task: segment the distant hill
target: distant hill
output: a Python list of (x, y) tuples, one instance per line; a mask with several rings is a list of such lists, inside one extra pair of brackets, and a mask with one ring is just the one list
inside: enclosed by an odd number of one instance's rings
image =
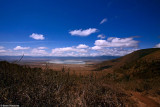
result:
[(148, 59), (150, 61), (155, 60), (159, 60), (160, 56), (160, 48), (152, 48), (150, 49), (145, 49), (139, 50), (124, 56), (116, 59), (113, 59), (108, 61), (104, 61), (101, 63), (97, 64), (97, 67), (102, 68), (112, 68), (117, 69), (127, 64), (127, 65), (138, 61), (138, 60), (142, 60), (143, 58), (143, 60)]
[(139, 50), (125, 56), (121, 57), (117, 59), (114, 59), (109, 61), (105, 61), (97, 65), (97, 67), (100, 71), (101, 70), (109, 68), (112, 68), (113, 70), (113, 71), (125, 74), (125, 75), (129, 75), (129, 76), (138, 78), (148, 78), (160, 76), (160, 48), (152, 48), (150, 49), (145, 49)]
[[(105, 76), (109, 78), (112, 80), (117, 81), (114, 83), (118, 83), (117, 82), (124, 86), (127, 89), (132, 90), (140, 92), (146, 91), (148, 92), (149, 90), (152, 94), (156, 95), (160, 95), (160, 55), (160, 48), (154, 48), (150, 49), (145, 49), (139, 50), (127, 55), (120, 58), (111, 60), (109, 61), (105, 61), (97, 65), (97, 70), (102, 70), (106, 72), (109, 71), (108, 75)], [(109, 81), (108, 79), (107, 81)]]

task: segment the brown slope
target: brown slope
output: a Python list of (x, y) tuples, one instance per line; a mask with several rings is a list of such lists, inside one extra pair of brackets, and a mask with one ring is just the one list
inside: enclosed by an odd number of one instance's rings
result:
[[(157, 102), (150, 98), (146, 96), (141, 95), (141, 93), (135, 92), (131, 92), (133, 96), (131, 97), (135, 100), (137, 100), (137, 104), (140, 104), (137, 106), (144, 107), (159, 107), (160, 106)], [(142, 106), (142, 104), (143, 104), (143, 105)]]
[(156, 51), (150, 54), (145, 56), (142, 58), (140, 59), (145, 60), (149, 62), (154, 60), (155, 61), (159, 61), (160, 59), (160, 50)]
[(152, 48), (150, 49), (145, 49), (139, 50), (124, 56), (117, 59), (114, 59), (109, 61), (105, 61), (99, 64), (97, 64), (97, 68), (101, 70), (104, 69), (108, 68), (112, 68), (116, 69), (124, 65), (129, 63), (134, 62), (144, 57), (144, 60), (146, 56), (147, 59), (152, 59), (153, 57), (154, 56), (155, 56), (154, 59), (157, 58), (159, 58), (160, 56), (160, 48)]

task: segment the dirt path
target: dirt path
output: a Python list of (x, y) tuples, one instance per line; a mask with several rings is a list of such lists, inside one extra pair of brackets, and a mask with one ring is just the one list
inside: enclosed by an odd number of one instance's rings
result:
[(151, 99), (146, 96), (144, 96), (137, 92), (131, 92), (132, 96), (133, 99), (137, 102), (139, 107), (160, 107), (160, 105), (152, 99)]

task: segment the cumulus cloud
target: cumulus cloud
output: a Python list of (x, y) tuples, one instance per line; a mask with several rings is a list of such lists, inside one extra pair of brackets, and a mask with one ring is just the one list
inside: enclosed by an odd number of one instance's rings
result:
[(132, 37), (126, 38), (119, 38), (115, 37), (111, 37), (106, 40), (96, 40), (95, 42), (95, 46), (91, 47), (88, 46), (84, 44), (80, 44), (77, 46), (68, 47), (60, 48), (56, 48), (52, 49), (52, 55), (55, 56), (122, 56), (130, 53), (136, 50), (137, 50), (138, 45), (138, 41), (134, 40)]
[(90, 47), (84, 44), (80, 44), (76, 47), (79, 49), (83, 48), (87, 48)]
[(52, 53), (57, 53), (70, 52), (80, 52), (84, 53), (88, 51), (84, 49), (78, 49), (74, 47), (65, 47), (63, 48), (58, 48), (52, 49)]
[(16, 50), (26, 50), (30, 48), (31, 47), (25, 47), (17, 46), (13, 49)]
[(102, 24), (106, 22), (107, 22), (107, 18), (105, 18), (99, 23)]
[(96, 46), (107, 47), (121, 47), (125, 48), (130, 47), (138, 47), (138, 44), (139, 42), (135, 40), (134, 41), (132, 37), (126, 38), (119, 38), (115, 37), (111, 37), (106, 40), (96, 40), (95, 43)]
[(68, 47), (60, 48), (56, 48), (52, 49), (52, 55), (55, 56), (86, 56), (88, 54), (89, 46), (88, 46), (84, 44), (81, 44), (77, 46)]
[(104, 37), (106, 36), (101, 34), (97, 36), (98, 38), (102, 39), (106, 38)]
[(45, 39), (44, 35), (35, 33), (32, 33), (32, 35), (30, 35), (30, 37), (36, 40), (44, 40)]
[(160, 48), (160, 43), (156, 45), (155, 44), (155, 48)]
[(55, 56), (82, 56), (82, 53), (84, 56), (87, 52), (87, 50), (85, 49), (80, 49), (73, 47), (65, 47), (63, 48), (58, 48), (52, 49), (52, 55)]
[(103, 48), (99, 46), (94, 46), (90, 49), (95, 50), (101, 50)]
[(133, 39), (133, 37), (125, 38), (110, 37), (106, 40), (96, 40), (94, 44), (96, 45), (90, 48), (95, 51), (97, 52), (92, 53), (92, 55), (97, 56), (104, 56), (102, 55), (109, 56), (122, 56), (130, 53), (136, 50), (137, 50), (138, 44), (139, 42)]
[(123, 56), (137, 50), (138, 49), (131, 49), (117, 48), (104, 48), (100, 50), (99, 50), (97, 54), (99, 56), (104, 56), (102, 55), (109, 56)]
[(46, 47), (38, 47), (38, 49), (49, 49)]
[(90, 29), (82, 30), (82, 29), (70, 31), (69, 33), (73, 36), (88, 36), (92, 34), (93, 33), (97, 32), (98, 30), (95, 28), (88, 28)]
[(50, 54), (45, 50), (49, 48), (47, 47), (36, 47), (38, 48), (34, 48), (31, 50), (31, 54), (29, 55), (36, 56), (50, 56)]

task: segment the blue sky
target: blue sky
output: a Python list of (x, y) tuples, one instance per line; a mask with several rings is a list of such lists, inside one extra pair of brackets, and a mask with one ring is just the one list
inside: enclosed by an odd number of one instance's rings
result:
[(138, 49), (151, 48), (156, 47), (160, 47), (160, 0), (13, 0), (0, 0), (0, 55), (20, 55), (24, 54), (28, 56), (99, 56), (103, 55), (116, 56), (121, 56), (129, 53)]

